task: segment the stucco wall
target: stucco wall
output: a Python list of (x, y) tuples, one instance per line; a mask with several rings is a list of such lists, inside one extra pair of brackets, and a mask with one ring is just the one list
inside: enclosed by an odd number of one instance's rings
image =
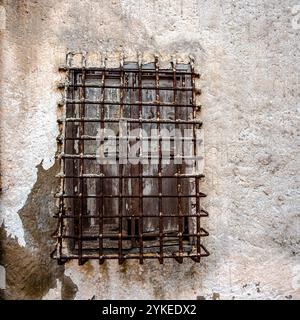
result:
[[(141, 298), (232, 299), (300, 299), (299, 214), (299, 170), (299, 33), (297, 21), (297, 0), (234, 1), (176, 0), (116, 0), (110, 1), (4, 0), (0, 2), (1, 12), (0, 34), (1, 158), (2, 191), (1, 198), (1, 270), (5, 270), (6, 282), (2, 297), (16, 299), (50, 298), (65, 299)], [(137, 53), (142, 53), (144, 61), (152, 61), (155, 53), (164, 61), (185, 60), (191, 55), (195, 58), (196, 67), (202, 76), (198, 84), (203, 91), (199, 101), (203, 106), (201, 116), (204, 122), (205, 154), (204, 178), (201, 187), (208, 195), (203, 204), (211, 214), (205, 225), (211, 234), (205, 243), (212, 255), (198, 264), (188, 261), (181, 265), (174, 261), (161, 265), (156, 261), (150, 261), (141, 266), (132, 261), (120, 266), (115, 261), (100, 266), (95, 262), (79, 266), (74, 261), (60, 267), (48, 257), (54, 244), (50, 237), (56, 225), (51, 216), (55, 209), (53, 196), (59, 186), (53, 175), (59, 170), (55, 161), (57, 126), (57, 102), (61, 97), (55, 86), (60, 77), (58, 66), (64, 62), (66, 52), (71, 51), (89, 51), (92, 60), (105, 53), (113, 63), (123, 52), (130, 60), (136, 60)]]

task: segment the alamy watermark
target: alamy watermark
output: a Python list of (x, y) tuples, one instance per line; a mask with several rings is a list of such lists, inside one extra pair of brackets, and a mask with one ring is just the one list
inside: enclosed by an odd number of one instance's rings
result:
[(183, 164), (186, 166), (198, 166), (199, 162), (203, 160), (203, 131), (199, 129), (168, 129), (164, 128), (160, 129), (154, 128), (147, 130), (139, 128), (128, 130), (129, 126), (126, 121), (120, 121), (118, 130), (106, 128), (99, 130), (97, 135), (96, 156), (98, 164), (134, 164), (153, 165), (157, 164), (161, 161), (162, 164)]

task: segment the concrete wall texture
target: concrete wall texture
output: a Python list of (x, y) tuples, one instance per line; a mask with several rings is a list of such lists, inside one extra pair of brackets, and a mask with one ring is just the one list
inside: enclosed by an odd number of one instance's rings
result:
[[(299, 152), (300, 107), (299, 102), (299, 22), (300, 2), (296, 0), (210, 0), (165, 0), (77, 0), (1, 0), (0, 18), (1, 176), (1, 293), (4, 299), (128, 299), (132, 298), (151, 299), (296, 299), (300, 299), (299, 182), (300, 163)], [(140, 52), (146, 62), (152, 61), (155, 53), (163, 61), (186, 61), (191, 54), (195, 59), (195, 66), (202, 76), (197, 85), (203, 90), (199, 100), (203, 107), (201, 114), (204, 124), (205, 152), (204, 179), (200, 188), (209, 195), (203, 202), (210, 215), (204, 224), (210, 235), (204, 242), (212, 255), (198, 264), (188, 260), (181, 265), (172, 260), (161, 265), (156, 261), (146, 261), (143, 266), (134, 260), (119, 266), (117, 260), (100, 266), (97, 262), (89, 262), (79, 267), (75, 261), (60, 266), (48, 256), (55, 245), (51, 235), (55, 228), (55, 221), (51, 216), (55, 210), (54, 194), (58, 189), (58, 181), (54, 177), (60, 168), (55, 160), (57, 128), (57, 102), (61, 96), (55, 85), (61, 78), (57, 67), (64, 62), (67, 51), (81, 52), (86, 50), (92, 59), (105, 53), (113, 64), (122, 53), (132, 62)]]

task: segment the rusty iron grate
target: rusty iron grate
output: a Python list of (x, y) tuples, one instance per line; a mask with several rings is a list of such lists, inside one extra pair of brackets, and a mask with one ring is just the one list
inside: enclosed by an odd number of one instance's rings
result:
[[(64, 90), (64, 100), (60, 104), (64, 116), (58, 121), (61, 133), (58, 139), (61, 170), (58, 176), (61, 181), (61, 191), (57, 194), (59, 209), (56, 215), (58, 226), (55, 236), (57, 243), (52, 255), (61, 264), (70, 259), (77, 259), (80, 265), (89, 259), (98, 259), (101, 264), (107, 259), (118, 259), (120, 264), (127, 259), (138, 259), (141, 264), (146, 259), (158, 259), (160, 263), (169, 258), (173, 258), (181, 264), (186, 257), (199, 263), (201, 257), (210, 255), (200, 240), (208, 234), (201, 225), (201, 218), (209, 216), (200, 204), (200, 199), (206, 195), (199, 191), (199, 181), (203, 175), (197, 173), (196, 167), (197, 155), (196, 149), (197, 139), (196, 131), (202, 126), (197, 117), (195, 78), (200, 76), (194, 72), (193, 64), (181, 64), (171, 63), (170, 69), (161, 69), (157, 59), (152, 63), (147, 64), (122, 62), (119, 68), (91, 68), (65, 67), (67, 81), (59, 87)], [(191, 136), (163, 135), (167, 130), (182, 133), (185, 129)], [(190, 154), (186, 155), (183, 150), (183, 144), (189, 141), (188, 147)]]

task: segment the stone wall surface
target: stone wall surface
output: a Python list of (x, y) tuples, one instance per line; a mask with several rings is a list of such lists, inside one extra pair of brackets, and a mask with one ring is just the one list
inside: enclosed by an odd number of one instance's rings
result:
[[(259, 1), (221, 0), (114, 0), (110, 1), (82, 0), (1, 0), (0, 5), (0, 104), (1, 216), (1, 270), (5, 270), (6, 282), (0, 288), (3, 299), (131, 299), (135, 298), (152, 299), (300, 299), (300, 256), (299, 223), (300, 214), (299, 181), (300, 164), (299, 149), (300, 108), (299, 99), (299, 27), (297, 20), (297, 0), (263, 0)], [(146, 261), (143, 266), (132, 260), (119, 266), (117, 261), (100, 265), (96, 262), (89, 262), (79, 267), (75, 261), (59, 267), (49, 256), (54, 244), (51, 234), (55, 229), (55, 221), (51, 217), (55, 210), (54, 194), (58, 189), (58, 181), (54, 177), (59, 169), (55, 160), (57, 128), (57, 102), (61, 97), (55, 85), (62, 78), (57, 66), (63, 64), (67, 51), (78, 52), (87, 51), (92, 64), (105, 53), (111, 64), (116, 63), (122, 53), (133, 62), (140, 53), (148, 63), (156, 53), (163, 63), (173, 60), (187, 61), (191, 55), (202, 78), (196, 84), (203, 90), (199, 100), (201, 104), (205, 145), (204, 179), (200, 188), (209, 195), (202, 203), (211, 215), (204, 223), (211, 235), (204, 241), (211, 254), (199, 264), (189, 261), (179, 264), (173, 260), (160, 265), (157, 261)]]

